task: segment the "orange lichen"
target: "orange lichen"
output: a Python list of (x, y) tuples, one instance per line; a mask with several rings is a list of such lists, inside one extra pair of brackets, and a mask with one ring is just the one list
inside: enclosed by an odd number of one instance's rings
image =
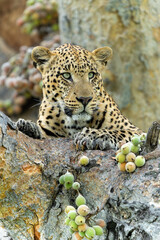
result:
[(40, 234), (39, 230), (40, 226), (39, 225), (35, 225), (34, 228), (34, 240), (40, 240)]
[(4, 169), (5, 163), (5, 153), (6, 149), (4, 147), (0, 147), (0, 170), (1, 168)]
[(0, 171), (2, 169), (3, 170), (5, 166), (5, 162), (0, 156)]
[(25, 174), (32, 175), (37, 173), (41, 173), (41, 169), (40, 166), (34, 165), (32, 165), (28, 163), (26, 165), (25, 163), (22, 167), (22, 169)]

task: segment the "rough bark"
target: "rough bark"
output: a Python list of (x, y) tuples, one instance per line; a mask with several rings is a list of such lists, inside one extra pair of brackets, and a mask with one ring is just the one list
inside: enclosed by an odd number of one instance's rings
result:
[(117, 102), (125, 115), (135, 124), (144, 130), (147, 130), (153, 120), (160, 120), (160, 112), (159, 108), (160, 96), (160, 67), (159, 69), (160, 63), (160, 26), (159, 22), (160, 10), (160, 1), (156, 0), (143, 1), (139, 0), (129, 0), (125, 1), (109, 0), (85, 0), (77, 1), (71, 0), (67, 1), (63, 0), (59, 0), (59, 8), (60, 26), (62, 43), (69, 42), (83, 46), (90, 50), (106, 45), (109, 45), (113, 50), (113, 58), (110, 67), (110, 71), (106, 72), (106, 79), (105, 83), (108, 91), (111, 91), (114, 98)]
[[(70, 240), (70, 235), (68, 227), (63, 225), (65, 216), (64, 209), (69, 204), (73, 205), (77, 193), (73, 190), (66, 191), (58, 182), (59, 176), (66, 172), (67, 169), (70, 170), (81, 184), (81, 192), (85, 197), (90, 208), (94, 211), (98, 206), (100, 207), (103, 201), (106, 201), (104, 208), (95, 218), (103, 218), (107, 224), (104, 236), (97, 238), (100, 240), (144, 240), (158, 240), (160, 231), (159, 179), (160, 175), (160, 149), (155, 150), (155, 153), (147, 155), (149, 160), (144, 167), (138, 169), (132, 174), (120, 172), (114, 159), (115, 151), (95, 151), (77, 152), (71, 140), (65, 139), (55, 139), (35, 140), (19, 132), (8, 130), (8, 133), (1, 142), (0, 153), (0, 221), (9, 232), (13, 240)], [(87, 155), (90, 160), (90, 164), (85, 167), (78, 167), (78, 160), (81, 154)]]

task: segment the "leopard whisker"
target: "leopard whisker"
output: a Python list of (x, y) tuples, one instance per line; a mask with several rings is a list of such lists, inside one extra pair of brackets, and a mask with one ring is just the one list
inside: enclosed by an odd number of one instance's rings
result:
[(35, 104), (29, 108), (31, 109), (37, 106), (40, 106), (41, 105), (40, 101), (39, 103)]

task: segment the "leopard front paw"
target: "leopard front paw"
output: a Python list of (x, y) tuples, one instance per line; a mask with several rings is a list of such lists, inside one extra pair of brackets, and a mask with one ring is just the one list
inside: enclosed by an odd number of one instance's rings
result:
[(78, 132), (78, 133), (74, 135), (74, 142), (76, 146), (76, 149), (79, 150), (92, 149), (90, 150), (95, 149), (96, 149), (96, 145), (94, 140), (90, 133), (89, 133), (87, 128), (85, 128), (81, 131), (83, 132)]
[(37, 124), (31, 121), (22, 119), (19, 119), (16, 123), (17, 129), (27, 135), (33, 138), (37, 139), (41, 139), (42, 137), (42, 135), (40, 129)]
[(114, 141), (110, 135), (106, 132), (100, 131), (96, 129), (83, 128), (82, 132), (78, 132), (78, 133), (74, 135), (74, 141), (77, 150), (83, 150), (87, 149), (94, 150), (98, 149), (102, 150), (106, 150), (114, 148), (116, 148), (116, 145)]

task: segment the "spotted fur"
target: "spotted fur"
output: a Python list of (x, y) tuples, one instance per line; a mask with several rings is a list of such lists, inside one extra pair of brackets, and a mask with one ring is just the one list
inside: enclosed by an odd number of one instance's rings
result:
[(129, 141), (132, 135), (141, 131), (131, 123), (130, 123), (128, 119), (122, 115), (115, 102), (104, 89), (101, 74), (102, 67), (105, 66), (112, 55), (112, 50), (108, 47), (100, 48), (90, 52), (79, 46), (69, 44), (65, 44), (52, 51), (43, 47), (37, 47), (33, 49), (32, 58), (36, 67), (38, 68), (42, 75), (43, 81), (43, 99), (39, 111), (39, 117), (37, 124), (40, 130), (41, 136), (50, 137), (67, 137), (74, 138), (75, 143), (79, 148), (96, 149), (102, 149), (117, 148), (121, 140)]

